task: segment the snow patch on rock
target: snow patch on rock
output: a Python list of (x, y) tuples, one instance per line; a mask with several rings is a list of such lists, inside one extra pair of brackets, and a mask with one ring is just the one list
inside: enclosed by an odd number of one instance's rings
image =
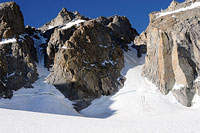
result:
[(184, 11), (190, 10), (195, 8), (199, 8), (200, 6), (200, 2), (194, 2), (196, 3), (192, 3), (190, 6), (181, 8), (178, 9), (173, 11), (163, 12), (157, 14), (157, 18), (168, 15), (181, 12)]
[(75, 25), (77, 25), (85, 21), (86, 20), (76, 20), (68, 23), (63, 27), (60, 29), (67, 29)]
[(14, 43), (18, 41), (14, 38), (10, 38), (12, 39), (3, 39), (0, 43), (0, 45), (5, 44)]

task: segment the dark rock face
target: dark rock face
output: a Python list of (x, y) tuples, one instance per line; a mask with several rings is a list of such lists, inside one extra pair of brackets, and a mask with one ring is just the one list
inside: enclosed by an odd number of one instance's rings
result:
[(38, 75), (37, 73), (36, 66), (34, 60), (31, 56), (31, 51), (30, 53), (29, 47), (30, 43), (34, 44), (32, 43), (34, 42), (29, 42), (26, 40), (22, 40), (24, 41), (19, 41), (11, 43), (5, 44), (1, 44), (0, 47), (0, 80), (4, 86), (3, 89), (7, 88), (9, 90), (16, 90), (21, 88), (22, 87), (31, 87), (31, 84), (36, 80)]
[(103, 17), (98, 17), (96, 21), (101, 23), (105, 26), (106, 26), (112, 30), (110, 36), (111, 34), (112, 39), (125, 50), (128, 50), (128, 45), (126, 44), (130, 44), (135, 38), (135, 37), (139, 35), (136, 30), (132, 28), (130, 23), (128, 19), (124, 16), (117, 16), (117, 15), (113, 17), (107, 17), (109, 18)]
[(3, 39), (15, 37), (15, 36), (20, 34), (24, 32), (25, 30), (24, 25), (24, 21), (22, 13), (20, 10), (20, 7), (14, 2), (8, 2), (6, 3), (1, 3), (0, 6), (0, 41), (3, 37)]
[(13, 38), (11, 42), (5, 42), (1, 41), (0, 48), (0, 97), (9, 98), (13, 97), (12, 96), (12, 90), (16, 90), (21, 88), (22, 87), (31, 87), (31, 84), (36, 80), (38, 75), (37, 72), (35, 63), (36, 59), (35, 55), (37, 55), (35, 50), (33, 41), (25, 32), (23, 17), (19, 7), (15, 2), (10, 2), (6, 3), (0, 4), (1, 9), (0, 15), (2, 19), (0, 20), (2, 25), (0, 25), (0, 38), (3, 39), (9, 38)]
[[(169, 91), (173, 90), (172, 92), (179, 102), (186, 106), (190, 106), (194, 95), (194, 89), (195, 79), (199, 76), (200, 50), (200, 45), (199, 41), (200, 35), (199, 28), (200, 30), (200, 22), (199, 24), (200, 15), (197, 13), (200, 11), (199, 8), (194, 8), (194, 9), (162, 16), (162, 13), (179, 9), (192, 4), (192, 1), (180, 3), (173, 1), (167, 10), (150, 14), (150, 19), (151, 21), (147, 29), (140, 36), (136, 38), (135, 43), (138, 45), (147, 45), (147, 51), (146, 62), (143, 71), (144, 76), (146, 77), (158, 86), (160, 90), (163, 94), (167, 94)], [(176, 85), (183, 86), (176, 89)]]
[(47, 48), (47, 52), (48, 58), (46, 59), (46, 63), (45, 63), (48, 68), (53, 65), (54, 61), (55, 55), (58, 51), (58, 50), (62, 48), (66, 41), (69, 40), (69, 39), (72, 35), (76, 28), (74, 27), (76, 26), (72, 26), (72, 27), (63, 30), (59, 28), (56, 28), (53, 33), (52, 32), (49, 42), (48, 40)]

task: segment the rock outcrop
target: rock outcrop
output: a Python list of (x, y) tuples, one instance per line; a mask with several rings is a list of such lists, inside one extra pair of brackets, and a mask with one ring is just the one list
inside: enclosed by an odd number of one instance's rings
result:
[[(90, 19), (81, 15), (77, 12), (70, 12), (63, 8), (55, 19), (54, 19), (40, 28), (36, 29), (29, 26), (24, 27), (24, 23), (23, 16), (18, 5), (14, 2), (9, 2), (7, 3), (0, 4), (0, 15), (1, 19), (0, 32), (0, 97), (8, 98), (12, 97), (12, 91), (19, 89), (22, 87), (31, 87), (31, 84), (36, 80), (38, 76), (35, 62), (39, 62), (40, 60), (37, 52), (41, 54), (41, 50), (43, 50), (45, 57), (45, 65), (50, 69), (50, 74), (47, 78), (47, 82), (56, 86), (66, 97), (75, 102), (75, 107), (77, 110), (81, 110), (89, 105), (91, 101), (103, 95), (112, 95), (123, 85), (125, 78), (121, 76), (120, 72), (124, 66), (123, 50), (128, 51), (128, 44), (134, 41), (135, 38), (138, 34), (136, 30), (132, 28), (128, 19), (124, 16), (102, 17), (95, 19)], [(144, 52), (140, 46), (134, 46), (138, 51), (139, 55)], [(37, 51), (33, 44), (37, 45)]]
[(114, 15), (116, 16), (109, 17), (105, 18), (107, 17), (101, 17), (97, 18), (97, 22), (99, 22), (103, 24), (105, 26), (111, 29), (112, 30), (110, 34), (113, 40), (125, 50), (128, 50), (128, 45), (126, 44), (130, 44), (135, 38), (135, 37), (139, 35), (136, 30), (132, 28), (130, 23), (128, 19), (126, 19), (128, 18), (124, 16), (120, 16)]
[(200, 65), (200, 41), (199, 43), (200, 35), (200, 13), (199, 15), (200, 8), (192, 8), (188, 10), (184, 7), (192, 7), (193, 1), (187, 1), (182, 3), (178, 3), (173, 1), (169, 8), (163, 11), (150, 14), (150, 23), (146, 30), (138, 37), (136, 38), (135, 43), (138, 45), (147, 45), (147, 53), (145, 65), (143, 69), (143, 73), (145, 77), (146, 77), (158, 86), (158, 87), (163, 94), (167, 94), (172, 91), (177, 100), (181, 103), (186, 106), (191, 106), (191, 102), (195, 93), (195, 91), (194, 87), (199, 85), (195, 85), (195, 80), (199, 75)]
[[(128, 50), (128, 46), (127, 44), (131, 43), (138, 34), (136, 30), (132, 28), (130, 23), (127, 18), (122, 16), (104, 17), (100, 17), (96, 19), (88, 19), (78, 14), (74, 19), (69, 17), (72, 12), (69, 12), (65, 9), (63, 9), (54, 20), (44, 26), (54, 25), (52, 29), (42, 27), (43, 32), (48, 39), (47, 48), (47, 57), (45, 61), (46, 66), (50, 69), (51, 73), (47, 79), (48, 82), (54, 85), (67, 97), (71, 100), (76, 101), (76, 109), (79, 110), (88, 106), (91, 101), (92, 100), (101, 96), (102, 95), (109, 95), (114, 94), (118, 90), (119, 86), (123, 86), (124, 80), (120, 73), (120, 72), (124, 65), (123, 50)], [(55, 23), (58, 18), (60, 24)]]
[(12, 90), (16, 90), (21, 88), (22, 87), (31, 87), (31, 84), (36, 80), (38, 75), (37, 72), (35, 61), (36, 57), (34, 59), (33, 55), (37, 55), (34, 47), (34, 43), (32, 39), (25, 33), (25, 29), (24, 24), (23, 17), (19, 7), (15, 2), (10, 2), (6, 3), (0, 4), (0, 18), (1, 16), (0, 23), (1, 23), (0, 28), (0, 83), (0, 97), (8, 98), (12, 97)]
[(121, 76), (120, 72), (124, 65), (123, 58), (123, 54), (122, 50), (111, 38), (109, 34), (109, 30), (99, 23), (91, 20), (86, 22), (77, 29), (66, 43), (62, 47), (56, 54), (54, 62), (53, 71), (49, 76), (47, 80), (48, 82), (53, 84), (67, 97), (71, 100), (88, 99), (93, 99), (101, 96), (102, 95), (110, 95), (117, 91), (119, 84), (117, 79)]
[(20, 7), (14, 2), (7, 2), (5, 3), (1, 3), (0, 6), (0, 40), (8, 38), (12, 38), (16, 36), (17, 35), (21, 34), (25, 31), (24, 24), (24, 20), (21, 10), (20, 12)]

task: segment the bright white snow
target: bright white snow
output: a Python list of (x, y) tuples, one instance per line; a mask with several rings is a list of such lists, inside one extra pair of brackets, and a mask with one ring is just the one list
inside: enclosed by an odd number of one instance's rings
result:
[[(125, 133), (180, 133), (199, 133), (200, 129), (199, 123), (200, 113), (200, 97), (196, 95), (193, 101), (193, 105), (190, 109), (179, 104), (172, 95), (171, 93), (166, 96), (162, 95), (153, 84), (141, 76), (142, 69), (144, 62), (144, 57), (138, 60), (135, 49), (129, 48), (132, 50), (125, 53), (125, 66), (121, 73), (124, 75), (127, 79), (123, 88), (113, 96), (102, 96), (101, 98), (94, 100), (90, 106), (80, 112), (80, 114), (73, 110), (72, 103), (68, 100), (52, 86), (48, 84), (44, 81), (48, 71), (38, 64), (38, 68), (42, 74), (40, 74), (40, 78), (34, 85), (34, 89), (23, 89), (14, 93), (14, 97), (10, 100), (0, 100), (0, 107), (8, 109), (0, 109), (0, 132), (27, 132), (32, 133), (39, 132), (57, 132), (62, 133), (66, 132), (97, 133), (107, 132), (112, 133), (120, 132)], [(54, 113), (56, 114), (49, 114), (11, 110), (7, 110), (10, 108), (31, 111)], [(66, 116), (62, 115), (54, 115), (57, 114), (67, 114)]]
[(76, 20), (68, 23), (63, 27), (60, 29), (67, 29), (75, 25), (77, 25), (85, 21), (86, 20)]
[(48, 28), (48, 30), (52, 29), (58, 26), (53, 26), (49, 25)]
[(157, 14), (157, 18), (168, 15), (180, 12), (190, 10), (195, 8), (199, 8), (200, 6), (200, 2), (194, 2), (196, 3), (192, 3), (190, 6), (181, 8), (173, 11), (165, 12), (164, 12)]
[(172, 89), (173, 90), (178, 90), (184, 87), (186, 85), (180, 84), (175, 83), (175, 84)]
[(0, 45), (5, 44), (11, 43), (15, 43), (17, 40), (14, 38), (10, 38), (12, 39), (5, 39), (0, 42)]

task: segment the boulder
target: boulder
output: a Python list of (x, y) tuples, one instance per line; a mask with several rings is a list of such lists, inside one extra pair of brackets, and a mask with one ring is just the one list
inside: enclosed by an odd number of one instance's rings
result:
[(172, 90), (172, 92), (175, 97), (178, 101), (179, 102), (185, 106), (190, 107), (192, 105), (192, 101), (195, 93), (195, 91), (190, 89), (191, 88), (184, 87), (183, 88), (176, 90)]

